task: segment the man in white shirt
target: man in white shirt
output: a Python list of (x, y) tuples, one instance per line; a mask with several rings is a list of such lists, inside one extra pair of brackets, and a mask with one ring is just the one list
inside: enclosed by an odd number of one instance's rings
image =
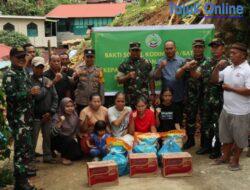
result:
[(222, 88), (223, 86), (224, 94), (223, 93), (224, 100), (223, 109), (220, 116), (219, 121), (219, 133), (220, 139), (223, 144), (222, 149), (223, 154), (220, 159), (216, 160), (215, 164), (221, 164), (229, 162), (231, 154), (229, 153), (233, 152), (233, 157), (232, 161), (229, 166), (229, 169), (233, 171), (240, 170), (239, 161), (240, 155), (243, 149), (248, 146), (248, 133), (250, 126), (250, 68), (249, 64), (246, 59), (247, 57), (247, 45), (240, 43), (236, 43), (231, 46), (230, 52), (230, 58), (232, 65), (226, 67), (224, 70), (220, 71), (220, 69), (224, 66), (225, 62), (223, 60), (219, 62), (213, 72), (212, 77), (212, 82), (217, 82), (222, 81), (223, 83)]

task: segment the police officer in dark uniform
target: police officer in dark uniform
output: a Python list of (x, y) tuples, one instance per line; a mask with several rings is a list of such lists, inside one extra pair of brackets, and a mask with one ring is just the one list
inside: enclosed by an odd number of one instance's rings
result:
[(96, 93), (100, 94), (100, 95), (102, 99), (102, 103), (104, 104), (104, 76), (102, 68), (97, 67), (94, 63), (95, 59), (95, 50), (93, 49), (85, 49), (84, 51), (85, 61), (85, 65), (79, 65), (76, 71), (77, 86), (75, 92), (75, 101), (77, 105), (77, 110), (79, 114), (84, 107), (88, 106), (89, 102), (89, 98), (91, 94)]

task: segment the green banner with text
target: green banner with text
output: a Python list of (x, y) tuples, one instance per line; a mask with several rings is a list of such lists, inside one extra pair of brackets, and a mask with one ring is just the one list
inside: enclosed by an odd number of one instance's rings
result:
[[(150, 60), (154, 69), (158, 59), (164, 55), (164, 51), (163, 49), (165, 41), (170, 40), (175, 41), (177, 48), (177, 54), (183, 58), (187, 58), (192, 56), (192, 41), (197, 38), (203, 38), (206, 43), (206, 48), (205, 55), (210, 57), (210, 52), (207, 45), (212, 39), (214, 35), (214, 25), (206, 24), (208, 25), (183, 25), (161, 26), (149, 26), (127, 27), (98, 27), (94, 28), (92, 35), (93, 48), (96, 50), (96, 58), (95, 62), (97, 66), (101, 67), (104, 71), (105, 83), (105, 95), (112, 95), (117, 91), (122, 89), (122, 86), (117, 83), (115, 77), (117, 73), (117, 69), (122, 61), (129, 56), (129, 42), (140, 42), (141, 44), (142, 53), (141, 53), (143, 57)], [(159, 88), (159, 81), (156, 86)]]

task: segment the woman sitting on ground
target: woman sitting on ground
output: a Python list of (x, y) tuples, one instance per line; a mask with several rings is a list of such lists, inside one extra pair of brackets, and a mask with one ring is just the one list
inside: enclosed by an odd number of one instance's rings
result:
[(160, 103), (159, 107), (156, 108), (156, 124), (158, 132), (166, 132), (168, 131), (177, 129), (180, 130), (181, 117), (178, 109), (172, 101), (172, 96), (173, 94), (171, 89), (169, 88), (163, 89), (160, 95)]
[(93, 133), (95, 123), (100, 120), (105, 121), (107, 125), (107, 132), (110, 133), (107, 108), (101, 105), (101, 96), (98, 94), (95, 93), (91, 95), (89, 101), (89, 106), (85, 107), (81, 112), (80, 114), (81, 136), (81, 147), (85, 155), (89, 155), (90, 149), (87, 145), (87, 141), (90, 139), (90, 134)]
[(52, 124), (52, 128), (51, 132), (52, 136), (51, 141), (51, 148), (53, 152), (55, 150), (61, 153), (62, 163), (67, 165), (72, 163), (72, 160), (76, 160), (81, 158), (82, 154), (79, 143), (78, 144), (77, 136), (79, 133), (79, 118), (75, 110), (74, 104), (72, 100), (69, 98), (63, 98), (61, 101), (58, 113), (53, 117)]
[(157, 132), (156, 127), (156, 123), (154, 113), (153, 111), (147, 108), (147, 101), (144, 97), (140, 97), (137, 99), (136, 106), (136, 110), (134, 111), (130, 114), (129, 133), (133, 136), (134, 132), (144, 132), (142, 133), (151, 132)]
[(111, 132), (114, 137), (122, 137), (128, 133), (129, 117), (129, 116), (131, 112), (131, 108), (127, 106), (125, 106), (125, 94), (121, 92), (118, 92), (115, 96), (115, 105), (109, 108), (108, 110), (108, 114), (109, 120), (111, 127)]

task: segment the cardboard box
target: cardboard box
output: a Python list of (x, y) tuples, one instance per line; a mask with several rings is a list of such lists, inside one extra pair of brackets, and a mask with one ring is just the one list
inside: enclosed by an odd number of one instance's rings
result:
[(178, 153), (173, 153), (163, 154), (162, 159), (163, 166), (162, 171), (163, 176), (166, 177), (185, 176), (191, 176), (192, 174), (192, 157), (189, 153), (185, 152), (182, 152)]
[(130, 173), (130, 177), (142, 177), (148, 176), (157, 175), (158, 171), (158, 162), (157, 157), (155, 153), (131, 153), (133, 154), (129, 154), (129, 159)]
[(117, 164), (113, 161), (100, 161), (96, 162), (87, 162), (87, 166), (88, 184), (89, 186), (98, 185), (116, 185), (119, 183), (118, 178), (119, 176)]

